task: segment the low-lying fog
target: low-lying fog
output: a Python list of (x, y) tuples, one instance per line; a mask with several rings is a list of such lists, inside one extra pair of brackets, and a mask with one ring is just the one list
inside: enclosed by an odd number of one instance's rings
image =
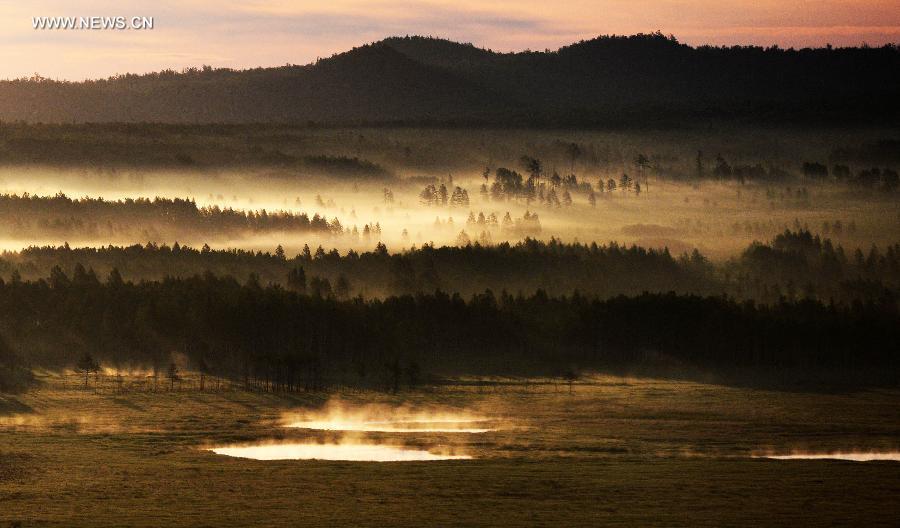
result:
[(466, 455), (437, 454), (424, 450), (395, 446), (361, 443), (318, 444), (313, 443), (275, 443), (271, 444), (218, 447), (209, 449), (214, 453), (233, 457), (261, 460), (307, 460), (393, 462), (422, 461), (463, 460), (473, 458)]
[[(236, 233), (214, 230), (188, 230), (176, 222), (109, 221), (104, 218), (79, 218), (73, 228), (67, 224), (72, 214), (48, 212), (23, 229), (20, 220), (0, 228), (0, 249), (15, 250), (34, 245), (61, 245), (67, 242), (73, 246), (124, 245), (150, 243), (203, 246), (273, 251), (280, 243), (290, 256), (300, 252), (306, 243), (312, 248), (370, 250), (381, 240), (392, 252), (422, 244), (451, 245), (479, 242), (486, 244), (520, 240), (526, 236), (543, 239), (555, 237), (565, 241), (634, 243), (647, 247), (668, 247), (674, 255), (697, 248), (711, 258), (727, 258), (744, 249), (752, 240), (767, 240), (786, 229), (808, 228), (850, 248), (892, 244), (900, 237), (900, 203), (891, 196), (854, 191), (843, 186), (810, 183), (750, 184), (704, 182), (698, 186), (663, 180), (650, 176), (641, 179), (642, 191), (616, 189), (594, 194), (594, 206), (583, 188), (564, 192), (572, 199), (558, 205), (482, 196), (479, 188), (489, 182), (476, 173), (438, 176), (434, 179), (405, 180), (386, 184), (357, 184), (277, 178), (255, 171), (206, 173), (146, 172), (98, 176), (90, 172), (31, 168), (26, 170), (0, 169), (0, 185), (5, 193), (51, 196), (61, 192), (74, 199), (86, 196), (114, 200), (141, 197), (191, 198), (201, 207), (232, 208), (243, 211), (286, 211), (340, 221), (342, 235), (277, 230)], [(467, 191), (469, 205), (424, 204), (420, 193), (431, 184), (452, 190), (457, 186)], [(596, 188), (604, 175), (589, 175), (582, 180)], [(538, 216), (530, 221), (525, 214)]]
[(485, 433), (496, 429), (484, 425), (492, 422), (487, 418), (472, 411), (437, 407), (418, 407), (410, 405), (356, 404), (333, 398), (318, 410), (299, 410), (285, 413), (282, 418), (283, 426), (292, 429), (330, 431), (342, 435), (330, 442), (291, 441), (267, 442), (256, 444), (213, 447), (209, 449), (217, 454), (261, 460), (304, 460), (309, 459), (359, 461), (430, 461), (471, 459), (461, 445), (441, 445), (429, 450), (381, 443), (368, 438), (365, 433), (389, 433), (396, 441), (408, 438), (412, 433), (446, 433), (450, 434)]
[(900, 451), (884, 452), (851, 452), (846, 452), (815, 453), (805, 452), (799, 452), (781, 455), (776, 454), (758, 455), (754, 455), (754, 458), (762, 458), (778, 460), (840, 460), (860, 462), (879, 461), (895, 461), (900, 462)]
[(293, 428), (332, 431), (408, 433), (434, 432), (439, 433), (484, 433), (497, 430), (498, 421), (470, 411), (463, 410), (428, 408), (418, 408), (406, 405), (394, 407), (385, 405), (355, 405), (333, 398), (322, 409), (313, 411), (295, 411), (285, 414), (283, 421), (286, 427)]

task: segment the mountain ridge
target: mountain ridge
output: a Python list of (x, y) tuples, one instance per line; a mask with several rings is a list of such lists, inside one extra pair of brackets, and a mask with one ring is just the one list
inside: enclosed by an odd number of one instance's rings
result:
[(35, 122), (293, 123), (348, 124), (410, 123), (566, 126), (655, 123), (694, 119), (735, 119), (769, 121), (881, 121), (896, 124), (900, 113), (900, 50), (897, 46), (846, 48), (789, 49), (750, 47), (692, 47), (658, 33), (622, 37), (608, 36), (577, 42), (554, 51), (497, 52), (447, 40), (427, 37), (391, 37), (303, 65), (238, 70), (209, 68), (122, 75), (99, 80), (75, 82), (37, 78), (0, 81), (0, 120)]

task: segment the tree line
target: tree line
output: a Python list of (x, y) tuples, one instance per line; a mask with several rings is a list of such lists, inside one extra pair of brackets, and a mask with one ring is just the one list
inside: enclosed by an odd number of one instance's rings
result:
[(725, 262), (710, 262), (700, 251), (679, 255), (660, 250), (611, 243), (603, 245), (527, 239), (519, 243), (482, 244), (480, 240), (495, 225), (516, 230), (519, 221), (481, 214), (465, 224), (473, 239), (459, 246), (435, 247), (430, 244), (393, 254), (381, 242), (370, 252), (304, 247), (298, 255), (290, 256), (279, 246), (273, 252), (157, 244), (87, 248), (38, 246), (0, 254), (0, 278), (34, 280), (47, 276), (55, 265), (70, 276), (78, 265), (103, 277), (114, 269), (127, 280), (161, 280), (167, 277), (188, 277), (209, 272), (242, 280), (253, 274), (262, 283), (298, 289), (301, 271), (306, 292), (318, 291), (324, 296), (378, 298), (404, 294), (431, 293), (438, 289), (467, 296), (486, 290), (531, 294), (540, 289), (551, 295), (570, 295), (577, 292), (602, 298), (648, 292), (670, 292), (703, 295), (728, 295), (737, 299), (771, 304), (786, 300), (814, 299), (826, 303), (870, 302), (900, 293), (900, 245), (849, 249), (804, 229), (786, 230), (767, 243), (753, 242), (739, 255)]
[[(264, 284), (272, 283), (290, 287), (290, 275), (302, 269), (308, 285), (315, 277), (333, 286), (344, 279), (348, 285), (350, 296), (362, 295), (367, 298), (418, 293), (431, 293), (438, 289), (467, 296), (488, 289), (532, 293), (540, 288), (553, 295), (570, 294), (576, 290), (595, 295), (637, 294), (643, 291), (717, 292), (708, 262), (699, 253), (693, 257), (674, 257), (666, 251), (615, 244), (569, 244), (553, 239), (547, 242), (527, 239), (513, 244), (482, 245), (477, 241), (460, 247), (427, 245), (391, 254), (386, 245), (379, 243), (373, 251), (359, 252), (351, 249), (342, 254), (335, 249), (305, 247), (296, 256), (288, 256), (279, 246), (274, 252), (149, 244), (124, 247), (110, 246), (95, 248), (33, 247), (0, 255), (0, 276), (30, 280), (46, 277), (55, 265), (70, 276), (77, 265), (104, 277), (114, 268), (128, 280), (160, 280), (168, 276), (187, 277), (208, 271), (242, 280), (253, 274)], [(527, 218), (507, 221), (508, 229), (516, 229), (517, 223), (537, 223), (536, 214)], [(483, 227), (473, 220), (473, 233), (486, 229), (489, 219), (485, 218)]]
[(725, 297), (651, 293), (602, 299), (585, 295), (551, 296), (540, 290), (528, 296), (486, 291), (467, 298), (443, 293), (394, 296), (379, 300), (339, 300), (261, 284), (255, 276), (242, 281), (209, 273), (186, 278), (127, 283), (115, 269), (102, 280), (80, 266), (70, 277), (55, 267), (48, 277), (32, 281), (0, 281), (0, 332), (9, 347), (0, 349), (0, 371), (6, 376), (21, 365), (53, 368), (146, 367), (163, 376), (178, 354), (188, 359), (190, 369), (242, 381), (247, 387), (277, 391), (320, 390), (337, 383), (397, 389), (439, 375), (532, 373), (547, 375), (620, 366), (683, 364), (715, 370), (750, 368), (783, 369), (896, 369), (896, 345), (900, 332), (897, 304), (891, 299), (847, 305), (826, 304), (814, 300), (782, 301), (770, 306)]
[(248, 211), (212, 206), (198, 207), (194, 199), (144, 198), (113, 200), (86, 197), (74, 199), (60, 193), (53, 196), (38, 196), (25, 193), (21, 195), (13, 194), (0, 194), (0, 220), (6, 235), (15, 238), (39, 238), (43, 236), (88, 237), (108, 236), (122, 236), (127, 237), (152, 235), (173, 238), (177, 236), (195, 235), (214, 238), (237, 236), (249, 233), (272, 232), (315, 233), (325, 235), (341, 234), (344, 230), (338, 219), (329, 220), (316, 214), (310, 218), (307, 214), (282, 211)]

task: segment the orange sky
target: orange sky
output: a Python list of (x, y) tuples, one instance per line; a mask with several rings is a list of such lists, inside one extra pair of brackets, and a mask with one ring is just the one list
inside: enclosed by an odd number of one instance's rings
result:
[[(577, 0), (554, 2), (543, 0), (414, 0), (244, 1), (159, 0), (154, 2), (81, 0), (51, 0), (23, 1), (0, 0), (0, 78), (14, 78), (38, 73), (46, 77), (73, 79), (104, 77), (117, 73), (140, 72), (205, 64), (238, 68), (306, 63), (353, 46), (392, 35), (418, 34), (438, 36), (503, 51), (551, 48), (603, 34), (627, 34), (660, 30), (690, 44), (744, 44), (806, 46), (900, 43), (900, 0), (737, 1), (733, 0)], [(96, 16), (154, 17), (155, 29), (148, 31), (33, 30), (32, 16)]]

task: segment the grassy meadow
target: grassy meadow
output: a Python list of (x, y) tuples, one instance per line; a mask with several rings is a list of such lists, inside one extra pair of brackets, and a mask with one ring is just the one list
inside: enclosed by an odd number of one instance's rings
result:
[[(0, 526), (219, 526), (257, 523), (272, 526), (320, 525), (325, 526), (592, 526), (603, 525), (680, 526), (776, 526), (895, 525), (900, 503), (897, 462), (855, 462), (832, 460), (772, 460), (750, 456), (769, 453), (896, 450), (900, 429), (900, 399), (896, 390), (826, 391), (775, 391), (656, 379), (604, 376), (585, 377), (571, 385), (559, 379), (472, 379), (395, 394), (344, 389), (329, 393), (277, 394), (245, 391), (226, 382), (207, 379), (203, 393), (189, 376), (173, 388), (163, 379), (156, 388), (143, 374), (92, 381), (87, 391), (80, 376), (43, 373), (40, 388), (0, 400)], [(349, 406), (373, 403), (474, 412), (491, 419), (497, 430), (484, 433), (354, 433), (356, 440), (464, 453), (473, 459), (423, 462), (337, 462), (302, 460), (263, 461), (221, 456), (204, 449), (214, 446), (281, 441), (337, 442), (342, 433), (283, 428), (285, 413), (320, 408), (334, 398)]]

